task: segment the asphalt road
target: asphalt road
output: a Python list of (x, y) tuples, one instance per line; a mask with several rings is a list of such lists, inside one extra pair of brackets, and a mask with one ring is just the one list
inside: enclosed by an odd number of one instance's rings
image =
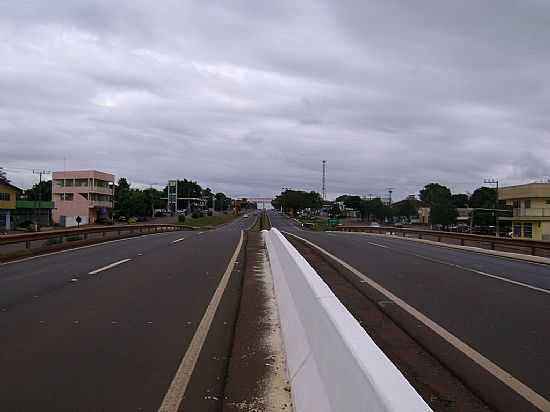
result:
[(531, 263), (376, 235), (316, 232), (298, 229), (292, 221), (272, 211), (270, 215), (273, 226), (296, 234), (311, 241), (354, 267), (421, 312), (547, 399), (550, 399), (550, 279), (550, 267)]
[[(239, 242), (241, 229), (250, 227), (252, 218), (237, 220), (216, 230), (201, 232), (172, 232), (125, 239), (81, 248), (76, 250), (0, 265), (0, 411), (157, 411)], [(180, 410), (219, 411), (226, 358), (232, 339), (233, 323), (238, 303), (240, 285), (238, 277), (233, 274), (222, 299)]]

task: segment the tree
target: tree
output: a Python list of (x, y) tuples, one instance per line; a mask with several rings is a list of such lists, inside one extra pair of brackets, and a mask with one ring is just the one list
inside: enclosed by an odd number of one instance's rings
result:
[(414, 201), (411, 199), (405, 199), (394, 206), (395, 215), (399, 217), (406, 217), (407, 219), (418, 214), (418, 209), (416, 203), (419, 201)]
[(50, 201), (52, 198), (52, 180), (44, 181), (39, 183), (35, 183), (32, 188), (24, 191), (24, 195), (27, 200), (37, 201), (40, 200)]
[(451, 201), (454, 207), (457, 208), (468, 208), (469, 198), (467, 194), (453, 194), (451, 197)]
[(124, 216), (128, 217), (131, 216), (131, 207), (130, 188), (129, 184), (125, 178), (120, 178), (117, 185), (115, 186), (114, 205), (118, 216)]
[[(474, 191), (470, 199), (470, 205), (475, 208), (490, 209), (494, 209), (497, 204), (497, 193), (494, 188), (484, 187), (480, 187)], [(486, 211), (480, 210), (474, 212), (473, 225), (476, 226), (496, 226), (496, 213), (493, 211)]]
[(302, 211), (306, 209), (317, 210), (322, 207), (322, 199), (320, 194), (314, 191), (308, 192), (302, 191), (298, 191), (287, 189), (275, 198), (272, 202), (273, 208), (279, 209), (282, 207), (283, 210), (288, 212), (292, 211), (295, 213)]
[(494, 188), (484, 187), (480, 187), (474, 191), (470, 199), (470, 206), (476, 208), (495, 208), (497, 201), (497, 193)]
[(430, 183), (423, 188), (420, 192), (420, 200), (431, 205), (432, 205), (446, 201), (450, 201), (451, 197), (451, 191), (445, 186), (441, 185), (438, 183)]
[(430, 211), (430, 215), (431, 223), (446, 226), (456, 223), (456, 220), (458, 216), (458, 213), (455, 207), (449, 202), (439, 202), (432, 205)]
[(359, 210), (361, 206), (361, 198), (360, 196), (352, 195), (341, 195), (334, 200), (337, 202), (343, 202), (346, 208), (354, 209), (355, 210)]
[(384, 204), (380, 198), (376, 198), (368, 200), (361, 200), (361, 206), (360, 211), (362, 219), (367, 218), (367, 220), (376, 220), (380, 221), (392, 216), (392, 211), (390, 207)]
[(10, 181), (7, 177), (7, 175), (5, 171), (4, 171), (2, 167), (0, 167), (0, 182), (9, 183), (10, 183)]
[(420, 192), (420, 199), (424, 202), (430, 204), (430, 218), (432, 224), (439, 224), (445, 226), (455, 223), (458, 215), (456, 208), (453, 204), (451, 192), (447, 187), (436, 183), (430, 183), (423, 188)]

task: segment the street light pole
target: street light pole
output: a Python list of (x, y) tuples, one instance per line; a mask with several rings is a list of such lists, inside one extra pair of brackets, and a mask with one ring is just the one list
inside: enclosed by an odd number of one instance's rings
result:
[(496, 195), (495, 204), (494, 209), (495, 207), (494, 215), (495, 213), (496, 229), (496, 237), (499, 237), (499, 220), (497, 215), (498, 203), (498, 197), (499, 183), (498, 179), (484, 179), (483, 183), (491, 184), (495, 184), (496, 186)]

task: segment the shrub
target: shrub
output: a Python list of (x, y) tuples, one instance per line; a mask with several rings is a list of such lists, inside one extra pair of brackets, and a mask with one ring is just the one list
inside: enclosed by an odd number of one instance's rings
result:
[(179, 222), (177, 223), (184, 223), (186, 218), (185, 219), (185, 215), (181, 214), (182, 215), (178, 215), (177, 221)]
[(213, 213), (210, 209), (207, 213), (207, 216), (212, 216), (213, 214)]
[(73, 236), (70, 236), (65, 239), (70, 242), (74, 241), (78, 241), (81, 240), (81, 237), (77, 235)]
[(45, 243), (45, 245), (52, 245), (61, 244), (63, 242), (62, 238), (49, 238)]

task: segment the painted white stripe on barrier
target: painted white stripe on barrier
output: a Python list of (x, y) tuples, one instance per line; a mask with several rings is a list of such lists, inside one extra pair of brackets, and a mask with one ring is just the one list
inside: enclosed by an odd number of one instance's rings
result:
[(293, 400), (293, 407), (296, 412), (314, 411), (321, 412), (361, 411), (380, 412), (424, 412), (432, 411), (399, 371), (376, 345), (357, 321), (347, 310), (309, 264), (275, 228), (265, 234), (271, 268), (273, 275), (287, 357)]

